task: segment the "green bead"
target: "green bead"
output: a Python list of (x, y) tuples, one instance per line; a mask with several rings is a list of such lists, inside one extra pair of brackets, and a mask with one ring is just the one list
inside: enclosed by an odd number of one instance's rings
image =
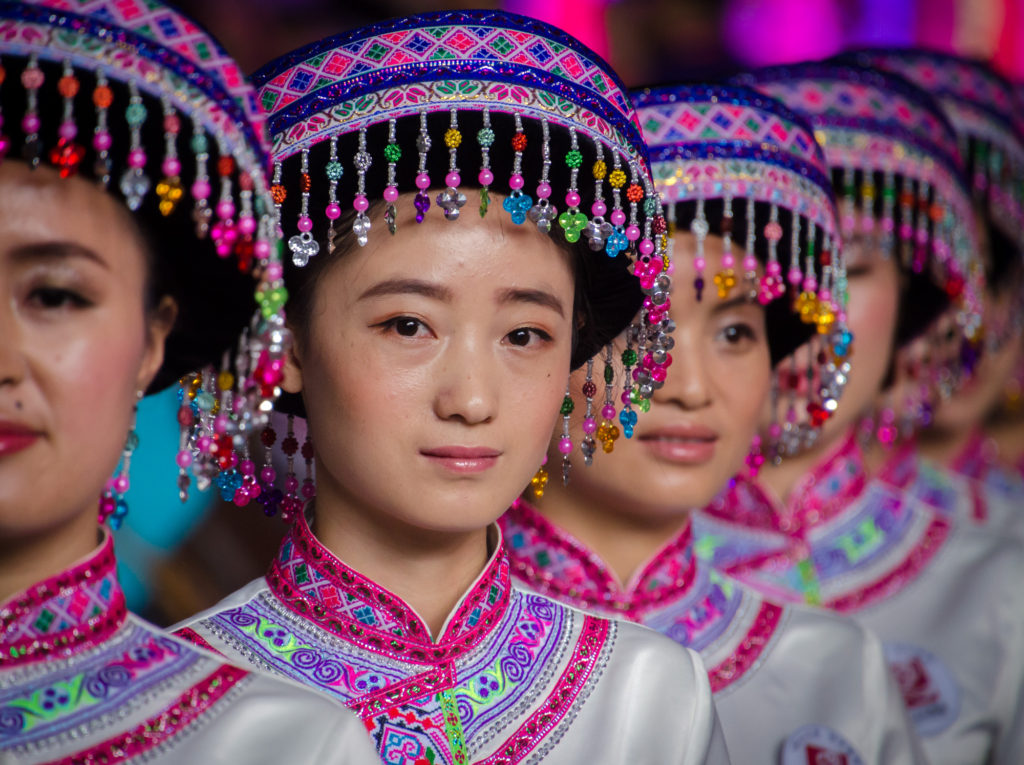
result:
[(490, 202), (489, 195), (487, 187), (482, 187), (480, 193), (480, 202), (479, 213), (481, 218), (485, 217), (488, 211)]
[(125, 114), (126, 120), (130, 126), (135, 127), (139, 126), (145, 121), (147, 114), (147, 110), (144, 104), (140, 103), (133, 103), (128, 105)]
[(614, 378), (614, 374), (613, 369), (611, 364), (606, 364), (604, 368), (604, 380), (607, 385), (611, 385)]
[(195, 400), (200, 410), (207, 411), (212, 409), (216, 402), (214, 396), (208, 392), (205, 391), (198, 394)]
[(566, 165), (570, 168), (576, 169), (581, 167), (583, 159), (582, 153), (578, 150), (574, 149), (568, 152), (565, 156)]
[(562, 404), (560, 408), (560, 412), (562, 416), (567, 416), (571, 414), (574, 410), (574, 403), (570, 395), (566, 395), (563, 400)]
[(190, 143), (192, 151), (197, 154), (208, 153), (208, 137), (204, 134), (200, 133), (193, 136)]
[(126, 439), (125, 450), (132, 451), (136, 450), (138, 448), (140, 441), (137, 433), (133, 428), (128, 434)]
[(401, 148), (397, 143), (389, 143), (384, 150), (384, 155), (388, 162), (397, 162), (400, 158), (402, 153)]
[(644, 200), (643, 207), (644, 214), (649, 217), (653, 217), (661, 212), (659, 202), (653, 197), (648, 197)]
[(336, 161), (330, 161), (325, 167), (325, 171), (327, 178), (331, 181), (337, 181), (341, 179), (344, 173), (344, 169), (341, 163)]
[(645, 413), (649, 412), (651, 405), (651, 399), (641, 398), (636, 404), (641, 413)]
[(477, 142), (483, 147), (489, 147), (494, 143), (495, 137), (494, 131), (490, 128), (481, 128), (477, 134)]
[(623, 351), (621, 358), (624, 365), (628, 367), (631, 367), (635, 365), (637, 360), (637, 355), (635, 351), (631, 349), (627, 349)]

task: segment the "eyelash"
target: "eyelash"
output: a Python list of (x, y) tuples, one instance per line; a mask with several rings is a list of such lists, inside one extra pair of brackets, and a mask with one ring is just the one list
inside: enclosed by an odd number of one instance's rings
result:
[[(417, 329), (421, 328), (430, 329), (424, 322), (419, 319), (408, 316), (396, 316), (374, 326), (385, 332), (392, 332), (400, 337), (409, 338), (414, 338), (417, 334), (405, 335), (398, 331), (399, 324), (410, 323), (417, 325)], [(521, 327), (513, 330), (504, 336), (509, 339), (517, 333), (524, 332), (534, 336), (544, 343), (550, 343), (553, 339), (549, 333), (536, 327)], [(510, 343), (517, 347), (528, 347), (528, 342), (522, 345), (515, 343)]]
[[(38, 287), (31, 290), (29, 294), (29, 301), (39, 303), (44, 310), (56, 310), (67, 307), (76, 309), (90, 307), (93, 303), (78, 293), (68, 289), (53, 287)], [(48, 304), (47, 299), (58, 298), (55, 302)]]
[[(553, 339), (551, 335), (545, 331), (534, 327), (521, 327), (509, 332), (506, 336), (506, 338), (511, 338), (513, 334), (525, 332), (536, 337), (544, 343), (550, 343)], [(513, 342), (512, 344), (517, 347), (525, 347), (529, 344), (519, 345)]]
[[(754, 329), (746, 324), (732, 324), (721, 330), (720, 334), (727, 343), (731, 345), (736, 344), (741, 340), (756, 341), (757, 335)], [(731, 338), (730, 335), (732, 331), (736, 332)]]

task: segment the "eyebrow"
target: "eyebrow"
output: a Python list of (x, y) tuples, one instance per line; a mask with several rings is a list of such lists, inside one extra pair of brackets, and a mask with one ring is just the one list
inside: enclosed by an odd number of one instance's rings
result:
[(564, 319), (565, 311), (561, 300), (551, 293), (540, 289), (518, 288), (510, 288), (499, 291), (497, 298), (499, 304), (518, 303), (526, 303), (549, 308)]
[(756, 300), (752, 300), (744, 294), (724, 301), (719, 301), (715, 306), (713, 310), (716, 312), (723, 311), (742, 306), (752, 305), (759, 308), (762, 305)]
[(448, 288), (429, 282), (410, 279), (393, 279), (380, 282), (366, 290), (359, 296), (358, 300), (391, 295), (406, 295), (410, 294), (419, 295), (442, 302), (452, 302), (452, 293)]
[(16, 261), (49, 260), (62, 260), (72, 258), (83, 258), (94, 262), (103, 268), (109, 270), (109, 264), (98, 254), (94, 250), (74, 242), (66, 241), (49, 241), (22, 245), (14, 248), (11, 253), (11, 257)]

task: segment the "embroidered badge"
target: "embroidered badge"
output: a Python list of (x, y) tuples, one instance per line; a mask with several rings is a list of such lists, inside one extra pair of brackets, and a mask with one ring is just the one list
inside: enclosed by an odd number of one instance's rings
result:
[(960, 691), (953, 674), (937, 655), (917, 646), (900, 643), (886, 643), (884, 647), (884, 653), (899, 687), (909, 713), (918, 733), (923, 737), (935, 736), (947, 729), (958, 717), (960, 709)]
[(852, 745), (837, 732), (823, 725), (809, 724), (794, 731), (785, 741), (781, 750), (780, 765), (864, 765), (864, 762)]

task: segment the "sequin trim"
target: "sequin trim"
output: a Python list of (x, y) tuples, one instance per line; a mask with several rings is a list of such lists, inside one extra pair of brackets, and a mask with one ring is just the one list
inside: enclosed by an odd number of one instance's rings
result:
[(191, 644), (203, 649), (214, 653), (223, 657), (223, 653), (210, 644), (204, 637), (194, 630), (187, 627), (178, 629), (174, 633), (176, 636)]
[(714, 694), (720, 692), (744, 676), (760, 658), (777, 630), (785, 610), (783, 607), (762, 600), (757, 616), (752, 626), (739, 645), (730, 656), (708, 671), (711, 689)]

